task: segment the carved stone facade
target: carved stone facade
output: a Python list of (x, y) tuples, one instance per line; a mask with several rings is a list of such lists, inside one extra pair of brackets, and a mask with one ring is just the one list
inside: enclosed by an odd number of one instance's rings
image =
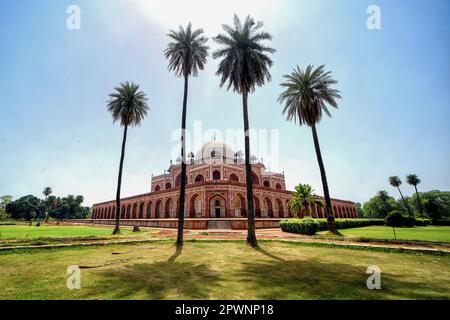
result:
[[(245, 166), (240, 152), (236, 153), (227, 145), (217, 141), (211, 141), (203, 146), (196, 155), (190, 154), (187, 166), (187, 177), (185, 215), (186, 219), (232, 219), (243, 218), (247, 217), (246, 198), (246, 185)], [(173, 219), (178, 218), (179, 199), (179, 187), (181, 183), (181, 158), (176, 163), (171, 165), (167, 173), (152, 177), (151, 189), (149, 193), (127, 198), (121, 199), (121, 219), (126, 220), (155, 219)], [(286, 190), (284, 174), (269, 172), (262, 163), (253, 158), (252, 164), (254, 191), (254, 201), (256, 218), (263, 219), (277, 219), (295, 216), (288, 208), (288, 203), (292, 196), (292, 192)], [(332, 199), (334, 215), (339, 218), (357, 218), (356, 205), (350, 201)], [(109, 201), (93, 205), (93, 220), (106, 220), (115, 218), (115, 201)], [(325, 218), (324, 210), (319, 207), (313, 209), (313, 216)]]

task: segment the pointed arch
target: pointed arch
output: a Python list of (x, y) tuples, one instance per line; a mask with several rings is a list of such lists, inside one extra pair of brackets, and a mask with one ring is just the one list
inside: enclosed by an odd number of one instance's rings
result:
[(146, 208), (146, 218), (149, 219), (154, 218), (153, 214), (152, 213), (152, 201), (148, 201)]
[(144, 202), (141, 202), (139, 205), (139, 212), (138, 219), (143, 219), (144, 217)]
[(160, 198), (156, 203), (155, 208), (155, 218), (164, 218), (162, 208), (162, 202)]
[(278, 197), (275, 201), (275, 208), (274, 215), (281, 218), (284, 217), (284, 212), (282, 203), (280, 199)]
[(170, 218), (174, 217), (174, 211), (175, 213), (173, 201), (171, 198), (169, 198), (166, 200), (165, 207), (165, 218)]
[(199, 183), (204, 182), (204, 176), (202, 174), (198, 174), (195, 179), (195, 183)]
[(261, 216), (260, 201), (257, 196), (254, 195), (253, 198), (254, 202), (255, 216), (256, 217), (260, 218)]
[(186, 215), (192, 218), (199, 217), (201, 216), (202, 212), (202, 205), (201, 196), (197, 193), (196, 193), (190, 198), (189, 213)]
[(216, 181), (221, 180), (221, 172), (218, 170), (214, 170), (212, 176), (213, 176), (213, 180)]
[(260, 181), (257, 174), (256, 173), (252, 171), (252, 177), (253, 185), (260, 185)]
[(272, 218), (273, 217), (273, 213), (272, 202), (269, 197), (265, 197), (263, 201), (263, 217), (268, 217)]

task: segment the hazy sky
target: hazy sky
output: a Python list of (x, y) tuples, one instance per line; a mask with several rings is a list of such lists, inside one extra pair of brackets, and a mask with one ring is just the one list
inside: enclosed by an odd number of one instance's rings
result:
[[(152, 1), (146, 0), (26, 1), (0, 0), (0, 92), (0, 194), (12, 194), (15, 198), (28, 194), (39, 195), (45, 186), (51, 186), (56, 195), (83, 194), (87, 204), (113, 199), (115, 194), (122, 128), (112, 122), (106, 110), (107, 95), (122, 81), (136, 81), (148, 95), (152, 110), (141, 126), (129, 131), (122, 190), (124, 196), (149, 192), (151, 173), (159, 174), (168, 168), (174, 144), (172, 133), (180, 126), (183, 82), (168, 71), (163, 51), (168, 42), (166, 31), (191, 21), (196, 28), (203, 28), (208, 38), (217, 35), (223, 23), (231, 23), (233, 14), (250, 15), (265, 22), (265, 29), (274, 35), (272, 46), (278, 50), (273, 56), (272, 81), (250, 96), (250, 124), (253, 129), (279, 130), (279, 162), (268, 163), (272, 170), (285, 171), (288, 189), (300, 182), (310, 184), (322, 195), (321, 182), (310, 129), (286, 122), (277, 101), (283, 74), (289, 73), (295, 65), (325, 64), (339, 82), (337, 86), (343, 97), (332, 119), (324, 118), (318, 129), (332, 197), (364, 202), (381, 188), (398, 195), (387, 183), (387, 176), (417, 173), (423, 181), (420, 190), (450, 190), (450, 125), (449, 75), (450, 67), (450, 2), (445, 0), (406, 0), (386, 1), (342, 0), (300, 1), (296, 0), (220, 1)], [(188, 113), (188, 128), (193, 128), (196, 120), (205, 130), (216, 128), (217, 132), (242, 128), (241, 96), (219, 88), (219, 80), (215, 73), (218, 62), (209, 57), (206, 69), (196, 78), (191, 80)], [(368, 30), (366, 8), (373, 3), (381, 8), (381, 30)], [(71, 30), (66, 27), (67, 7), (74, 4), (81, 8), (81, 30)], [(409, 195), (414, 189), (404, 184), (403, 191)], [(211, 49), (218, 48), (214, 42), (209, 41)]]

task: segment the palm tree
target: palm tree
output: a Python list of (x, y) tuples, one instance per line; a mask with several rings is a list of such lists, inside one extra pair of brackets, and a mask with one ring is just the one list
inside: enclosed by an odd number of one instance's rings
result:
[(52, 193), (52, 188), (50, 187), (45, 187), (42, 193), (44, 193), (43, 194), (45, 198), (44, 202), (45, 212), (45, 217), (44, 222), (45, 224), (48, 220), (48, 207), (49, 209), (48, 202), (48, 198)]
[(168, 37), (172, 40), (165, 51), (165, 55), (169, 62), (168, 70), (175, 72), (176, 76), (184, 78), (184, 92), (181, 129), (182, 129), (181, 140), (181, 178), (179, 214), (177, 245), (180, 248), (183, 244), (184, 213), (185, 199), (185, 190), (187, 179), (186, 170), (185, 137), (188, 91), (188, 81), (190, 76), (198, 76), (198, 70), (203, 70), (205, 65), (209, 47), (205, 46), (208, 39), (202, 36), (204, 30), (198, 29), (192, 32), (192, 26), (190, 22), (185, 29), (180, 26), (178, 31), (170, 30)]
[(107, 103), (107, 108), (113, 118), (113, 122), (120, 122), (120, 125), (124, 127), (120, 161), (119, 168), (118, 181), (116, 197), (116, 222), (113, 234), (120, 234), (120, 229), (121, 199), (120, 199), (122, 176), (124, 158), (128, 127), (139, 126), (144, 117), (146, 116), (149, 109), (147, 97), (143, 91), (139, 91), (139, 85), (134, 83), (124, 82), (126, 83), (121, 83), (119, 87), (114, 88), (115, 92), (109, 95), (110, 99)]
[(415, 174), (411, 174), (406, 177), (407, 181), (408, 184), (414, 186), (416, 194), (419, 210), (420, 215), (424, 214), (423, 213), (422, 205), (421, 204), (420, 197), (418, 192), (417, 185), (421, 183), (421, 181), (419, 177)]
[(263, 26), (262, 22), (256, 22), (249, 15), (242, 23), (238, 16), (234, 15), (233, 26), (223, 25), (225, 34), (220, 34), (213, 39), (222, 47), (213, 53), (213, 58), (222, 58), (219, 64), (216, 74), (221, 77), (220, 86), (221, 87), (228, 82), (227, 89), (233, 88), (236, 93), (242, 95), (244, 128), (245, 132), (245, 162), (246, 176), (248, 220), (248, 229), (247, 242), (252, 246), (257, 247), (257, 242), (255, 228), (255, 217), (253, 197), (253, 187), (252, 170), (250, 160), (250, 146), (248, 108), (248, 94), (254, 92), (256, 86), (263, 86), (266, 81), (271, 81), (271, 76), (269, 70), (273, 63), (267, 54), (276, 52), (273, 48), (268, 47), (262, 42), (271, 40), (272, 36), (268, 33), (260, 30)]
[(391, 176), (390, 178), (389, 176), (389, 181), (390, 185), (398, 189), (399, 192), (401, 196), (403, 202), (408, 212), (411, 217), (413, 216), (410, 208), (408, 204), (401, 191), (400, 187), (402, 183), (401, 179), (397, 176)]
[(326, 207), (327, 219), (330, 231), (337, 232), (331, 202), (326, 174), (317, 133), (316, 126), (321, 120), (324, 113), (331, 117), (327, 105), (338, 108), (336, 100), (341, 98), (339, 91), (330, 87), (338, 82), (331, 77), (331, 72), (325, 72), (323, 65), (315, 69), (313, 65), (309, 65), (304, 71), (298, 66), (294, 69), (292, 73), (283, 77), (287, 80), (280, 85), (286, 89), (280, 95), (278, 101), (284, 105), (283, 112), (288, 121), (298, 122), (300, 126), (305, 125), (311, 127), (316, 154), (320, 170)]
[(295, 187), (295, 191), (292, 198), (289, 202), (289, 207), (292, 212), (297, 212), (300, 216), (300, 211), (304, 212), (304, 216), (311, 217), (311, 210), (312, 206), (316, 206), (323, 207), (323, 203), (320, 197), (314, 194), (314, 190), (310, 185), (306, 184), (299, 184)]

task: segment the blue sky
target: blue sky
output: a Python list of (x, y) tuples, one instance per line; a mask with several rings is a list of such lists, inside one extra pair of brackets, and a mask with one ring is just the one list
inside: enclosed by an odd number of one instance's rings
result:
[[(272, 81), (250, 96), (250, 124), (253, 129), (279, 130), (279, 162), (276, 169), (285, 172), (289, 189), (299, 182), (309, 183), (321, 194), (321, 183), (310, 130), (285, 121), (277, 101), (283, 74), (289, 73), (295, 65), (325, 64), (339, 82), (337, 87), (342, 93), (339, 110), (333, 110), (333, 119), (324, 118), (318, 129), (332, 197), (364, 202), (381, 188), (398, 195), (387, 183), (387, 176), (417, 173), (422, 179), (421, 190), (439, 189), (450, 190), (450, 125), (449, 73), (450, 69), (450, 2), (443, 0), (366, 1), (362, 0), (276, 1), (140, 1), (122, 0), (50, 1), (0, 1), (0, 87), (2, 99), (0, 106), (0, 194), (10, 194), (17, 197), (27, 194), (39, 194), (46, 185), (52, 186), (56, 195), (83, 194), (87, 204), (114, 199), (122, 130), (108, 115), (105, 103), (114, 86), (125, 80), (138, 82), (149, 97), (152, 110), (141, 126), (129, 132), (122, 193), (126, 196), (149, 192), (151, 173), (158, 174), (168, 167), (174, 142), (170, 136), (180, 125), (183, 82), (168, 71), (163, 51), (168, 42), (166, 32), (190, 21), (210, 37), (220, 32), (222, 23), (231, 23), (233, 13), (243, 16), (247, 14), (265, 22), (265, 29), (274, 35), (272, 46), (278, 50), (273, 56)], [(217, 62), (209, 58), (206, 69), (196, 78), (191, 80), (188, 115), (188, 129), (200, 120), (204, 129), (242, 129), (241, 97), (220, 87), (215, 72)], [(81, 29), (71, 31), (66, 28), (66, 8), (73, 3), (81, 8)], [(368, 30), (366, 9), (373, 3), (381, 8), (381, 30)], [(406, 194), (412, 193), (413, 189), (404, 184), (403, 189)], [(217, 46), (211, 40), (208, 45), (214, 50)]]

